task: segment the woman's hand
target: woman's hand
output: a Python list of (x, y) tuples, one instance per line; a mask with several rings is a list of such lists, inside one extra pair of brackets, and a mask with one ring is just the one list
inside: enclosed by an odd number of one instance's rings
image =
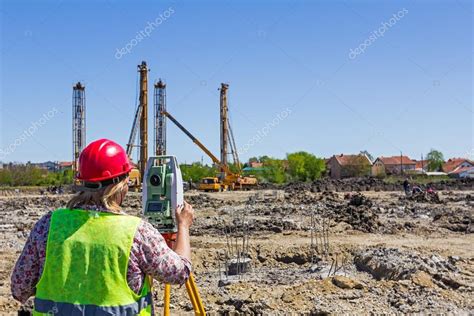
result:
[(177, 239), (176, 241), (175, 252), (185, 258), (189, 261), (191, 261), (191, 253), (190, 242), (189, 229), (193, 222), (194, 215), (194, 211), (191, 205), (184, 200), (184, 205), (176, 208), (176, 217), (178, 228)]
[(178, 230), (181, 228), (189, 229), (191, 226), (193, 222), (194, 216), (194, 211), (192, 205), (191, 205), (185, 201), (183, 206), (178, 206), (176, 210), (176, 217), (178, 226)]

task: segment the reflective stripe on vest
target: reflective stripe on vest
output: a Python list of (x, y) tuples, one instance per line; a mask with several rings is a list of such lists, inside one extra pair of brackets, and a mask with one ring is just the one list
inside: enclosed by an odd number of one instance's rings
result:
[(150, 277), (146, 277), (140, 294), (136, 294), (128, 285), (127, 276), (129, 257), (135, 234), (140, 221), (138, 217), (101, 212), (78, 210), (60, 209), (53, 212), (51, 218), (47, 244), (45, 262), (42, 275), (36, 287), (36, 293), (34, 315), (58, 315), (103, 316), (118, 315), (123, 316), (141, 315), (152, 315), (152, 302)]
[(145, 309), (152, 304), (152, 297), (150, 292), (145, 297), (141, 297), (138, 302), (127, 305), (117, 306), (102, 306), (79, 304), (64, 303), (35, 298), (34, 303), (36, 312), (43, 313), (48, 315), (63, 316), (79, 315), (84, 316), (88, 316), (133, 315), (137, 315), (144, 309)]

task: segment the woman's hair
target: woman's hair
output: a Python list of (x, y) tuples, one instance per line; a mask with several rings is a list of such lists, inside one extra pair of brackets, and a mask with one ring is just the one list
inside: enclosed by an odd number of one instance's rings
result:
[(75, 208), (79, 208), (85, 205), (93, 205), (104, 208), (108, 210), (120, 212), (121, 208), (117, 201), (122, 194), (125, 189), (128, 185), (128, 177), (117, 183), (109, 185), (96, 191), (81, 191), (71, 198), (71, 199), (67, 204), (67, 208), (71, 209)]

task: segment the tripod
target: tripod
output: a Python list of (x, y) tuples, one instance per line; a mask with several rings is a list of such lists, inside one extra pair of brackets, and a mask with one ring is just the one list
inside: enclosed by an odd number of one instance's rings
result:
[[(196, 316), (205, 316), (206, 314), (201, 298), (199, 294), (198, 290), (193, 274), (191, 274), (185, 284), (188, 294), (193, 307), (194, 312)], [(163, 315), (168, 316), (170, 315), (170, 303), (171, 285), (166, 282), (164, 290), (164, 311)], [(173, 249), (174, 243), (176, 240), (176, 233), (162, 233), (169, 247)]]

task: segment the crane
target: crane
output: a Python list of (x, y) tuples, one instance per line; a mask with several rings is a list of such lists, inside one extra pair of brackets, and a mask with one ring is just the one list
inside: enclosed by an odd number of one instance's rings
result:
[[(133, 147), (140, 147), (140, 152), (138, 166), (132, 169), (129, 176), (130, 177), (129, 186), (138, 190), (141, 185), (141, 179), (143, 179), (143, 174), (145, 170), (148, 152), (148, 136), (147, 131), (148, 127), (147, 123), (148, 99), (147, 95), (148, 93), (147, 80), (148, 70), (146, 62), (144, 60), (138, 67), (138, 71), (140, 74), (140, 88), (139, 103), (136, 110), (126, 150), (127, 155), (131, 158)], [(135, 141), (139, 130), (140, 134), (140, 145), (135, 145)]]
[(241, 189), (246, 188), (257, 185), (257, 179), (253, 177), (244, 177), (239, 174), (241, 173), (235, 173), (230, 170), (227, 164), (222, 163), (216, 156), (193, 135), (181, 124), (167, 111), (163, 111), (162, 115), (167, 117), (185, 134), (202, 150), (210, 157), (214, 164), (220, 168), (221, 172), (220, 179), (222, 186), (226, 188), (229, 187), (232, 189)]

